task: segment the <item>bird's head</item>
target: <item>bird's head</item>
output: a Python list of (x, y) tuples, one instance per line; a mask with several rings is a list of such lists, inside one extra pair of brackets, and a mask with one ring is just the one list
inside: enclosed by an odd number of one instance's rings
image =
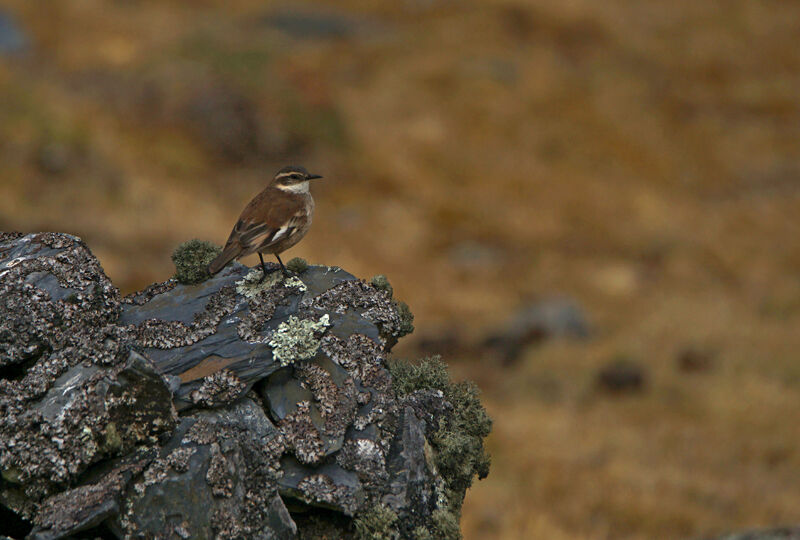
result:
[(309, 180), (322, 178), (322, 176), (314, 174), (310, 174), (304, 167), (298, 166), (288, 166), (278, 170), (271, 184), (281, 190), (297, 193), (304, 193), (309, 191)]

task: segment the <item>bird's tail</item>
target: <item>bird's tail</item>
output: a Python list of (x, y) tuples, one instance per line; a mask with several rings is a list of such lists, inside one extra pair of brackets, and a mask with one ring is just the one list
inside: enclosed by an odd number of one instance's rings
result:
[(240, 255), (242, 251), (241, 246), (235, 243), (225, 247), (220, 255), (219, 255), (208, 265), (208, 273), (212, 275), (216, 274), (229, 263)]

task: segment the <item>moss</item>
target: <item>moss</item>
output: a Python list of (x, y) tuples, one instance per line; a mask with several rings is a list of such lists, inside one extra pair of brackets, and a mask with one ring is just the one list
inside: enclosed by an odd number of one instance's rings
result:
[(409, 307), (405, 302), (399, 301), (393, 301), (393, 304), (397, 310), (401, 320), (401, 324), (396, 337), (402, 337), (412, 333), (415, 328), (413, 324), (414, 316)]
[(453, 414), (442, 422), (430, 441), (436, 453), (435, 463), (445, 482), (447, 504), (436, 511), (435, 522), (438, 538), (459, 538), (452, 535), (453, 530), (458, 531), (458, 519), (465, 492), (471, 485), (474, 477), (485, 478), (489, 473), (490, 459), (484, 449), (483, 440), (490, 433), (492, 422), (479, 399), (479, 391), (474, 383), (468, 381), (457, 383), (451, 382), (446, 365), (438, 356), (413, 364), (399, 360), (390, 361), (388, 365), (393, 381), (393, 387), (398, 396), (404, 396), (421, 389), (432, 389), (441, 391), (446, 399), (453, 407)]
[(329, 317), (326, 313), (317, 321), (310, 319), (301, 320), (294, 316), (289, 317), (287, 321), (280, 324), (268, 344), (273, 348), (273, 356), (279, 361), (282, 366), (287, 366), (299, 360), (308, 360), (315, 356), (320, 345), (319, 335), (330, 325)]
[(398, 519), (397, 514), (393, 511), (385, 506), (381, 505), (376, 505), (358, 516), (354, 521), (356, 532), (355, 536), (357, 540), (393, 540), (399, 538), (399, 534), (395, 525)]
[(307, 261), (302, 258), (296, 257), (287, 262), (286, 267), (289, 271), (296, 274), (300, 274), (306, 271), (309, 266)]
[(460, 540), (461, 538), (458, 516), (447, 509), (439, 508), (432, 513), (432, 520), (437, 533), (435, 537), (441, 540)]
[(374, 287), (378, 289), (386, 291), (390, 297), (394, 294), (393, 288), (385, 275), (380, 274), (375, 276), (370, 279), (370, 284)]
[(202, 282), (209, 277), (207, 269), (209, 264), (221, 251), (220, 247), (210, 242), (193, 239), (178, 246), (172, 254), (172, 259), (176, 268), (175, 278), (182, 284), (193, 284)]
[(64, 300), (65, 302), (73, 304), (79, 304), (80, 302), (76, 293), (70, 293)]
[(416, 540), (434, 540), (433, 536), (425, 526), (419, 526), (413, 530), (413, 538)]

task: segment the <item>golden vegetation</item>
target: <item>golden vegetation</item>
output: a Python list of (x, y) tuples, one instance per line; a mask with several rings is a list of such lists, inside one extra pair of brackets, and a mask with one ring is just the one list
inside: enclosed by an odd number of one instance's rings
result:
[[(798, 520), (800, 504), (800, 244), (800, 47), (800, 6), (792, 2), (581, 0), (451, 2), (412, 0), (382, 4), (352, 0), (297, 6), (252, 1), (9, 0), (6, 4), (32, 35), (28, 54), (0, 60), (0, 229), (69, 231), (83, 236), (125, 293), (172, 274), (171, 250), (190, 237), (222, 243), (243, 205), (281, 165), (297, 161), (327, 177), (315, 187), (317, 219), (306, 240), (290, 252), (314, 263), (336, 264), (365, 277), (384, 272), (415, 313), (417, 330), (399, 350), (413, 356), (420, 338), (456, 329), (456, 336), (482, 335), (530, 298), (559, 291), (579, 300), (594, 325), (594, 336), (586, 342), (548, 342), (509, 365), (473, 352), (446, 356), (457, 375), (477, 379), (496, 425), (489, 440), (493, 472), (467, 494), (462, 522), (465, 538), (674, 538)], [(594, 373), (619, 354), (631, 357), (648, 371), (649, 385), (640, 393), (612, 398), (595, 389)], [(687, 347), (713, 352), (709, 367), (694, 374), (681, 370), (675, 360)]]

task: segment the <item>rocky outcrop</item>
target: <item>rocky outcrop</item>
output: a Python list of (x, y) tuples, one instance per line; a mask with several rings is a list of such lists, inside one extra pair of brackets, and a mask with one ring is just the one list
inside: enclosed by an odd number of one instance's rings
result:
[(0, 536), (54, 539), (71, 537), (244, 538), (313, 538), (321, 534), (347, 538), (457, 538), (460, 505), (473, 477), (489, 472), (482, 442), (491, 425), (471, 384), (451, 384), (443, 364), (433, 360), (414, 365), (389, 359), (391, 347), (413, 328), (407, 306), (394, 300), (386, 279), (364, 282), (338, 268), (292, 264), (299, 274), (286, 278), (277, 270), (260, 283), (261, 272), (234, 263), (212, 278), (192, 285), (168, 279), (122, 299), (84, 243), (70, 235), (0, 233), (0, 515)]

